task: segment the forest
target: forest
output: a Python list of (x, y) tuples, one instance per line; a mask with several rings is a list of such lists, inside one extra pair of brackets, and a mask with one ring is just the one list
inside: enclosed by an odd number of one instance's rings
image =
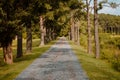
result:
[[(40, 48), (45, 45), (52, 41), (57, 39), (59, 37), (64, 36), (69, 40), (73, 41), (75, 45), (82, 46), (86, 50), (87, 54), (94, 55), (94, 59), (106, 60), (112, 65), (114, 69), (120, 72), (120, 15), (104, 14), (105, 13), (98, 14), (98, 10), (102, 9), (102, 4), (106, 4), (107, 2), (108, 1), (104, 0), (98, 3), (100, 5), (97, 5), (97, 0), (94, 0), (94, 6), (93, 11), (94, 9), (94, 14), (90, 12), (90, 3), (92, 0), (56, 0), (57, 1), (51, 0), (0, 0), (0, 67), (14, 64), (16, 59), (21, 59), (26, 55), (28, 55), (32, 53), (34, 49), (33, 46), (35, 45), (34, 40), (38, 39), (37, 40), (37, 44), (38, 43), (36, 47)], [(110, 7), (116, 8), (118, 5), (114, 3), (109, 3)], [(14, 46), (14, 42), (16, 42), (16, 46)]]

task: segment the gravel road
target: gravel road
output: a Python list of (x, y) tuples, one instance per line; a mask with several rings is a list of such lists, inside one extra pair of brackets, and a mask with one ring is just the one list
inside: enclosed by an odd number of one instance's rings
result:
[(55, 44), (46, 52), (41, 56), (36, 59), (33, 63), (17, 76), (17, 78), (13, 80), (89, 80), (84, 71), (81, 67), (81, 65), (80, 65), (78, 60), (71, 48), (67, 41), (64, 37), (61, 37), (60, 40), (57, 41), (56, 44)]

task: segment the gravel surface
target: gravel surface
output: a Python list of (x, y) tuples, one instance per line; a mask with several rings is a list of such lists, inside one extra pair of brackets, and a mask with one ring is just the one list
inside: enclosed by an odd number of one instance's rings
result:
[(81, 67), (78, 61), (78, 60), (74, 54), (74, 53), (71, 48), (70, 46), (64, 37), (61, 37), (60, 40), (57, 41), (55, 45), (54, 45), (46, 52), (41, 56), (38, 58), (28, 67), (22, 72), (21, 71), (21, 75), (20, 73), (17, 78), (13, 80), (89, 80), (85, 73)]

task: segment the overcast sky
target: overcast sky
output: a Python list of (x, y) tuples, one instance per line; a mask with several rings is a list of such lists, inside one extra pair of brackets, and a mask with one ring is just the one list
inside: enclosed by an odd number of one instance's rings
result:
[[(108, 7), (103, 7), (103, 9), (99, 11), (99, 13), (103, 13), (116, 15), (120, 15), (120, 6), (119, 4), (119, 7), (115, 8), (115, 9)], [(120, 0), (107, 0), (110, 2), (117, 2), (115, 3), (120, 4), (120, 1)], [(102, 0), (98, 0), (100, 1)]]

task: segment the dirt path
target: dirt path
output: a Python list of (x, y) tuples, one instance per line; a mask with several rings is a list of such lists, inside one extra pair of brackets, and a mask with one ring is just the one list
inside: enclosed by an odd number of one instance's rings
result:
[(81, 67), (75, 55), (74, 56), (74, 52), (71, 49), (70, 45), (68, 43), (65, 39), (64, 37), (60, 38), (57, 43), (50, 48), (45, 54), (38, 58), (27, 68), (14, 80), (89, 80), (84, 72)]

